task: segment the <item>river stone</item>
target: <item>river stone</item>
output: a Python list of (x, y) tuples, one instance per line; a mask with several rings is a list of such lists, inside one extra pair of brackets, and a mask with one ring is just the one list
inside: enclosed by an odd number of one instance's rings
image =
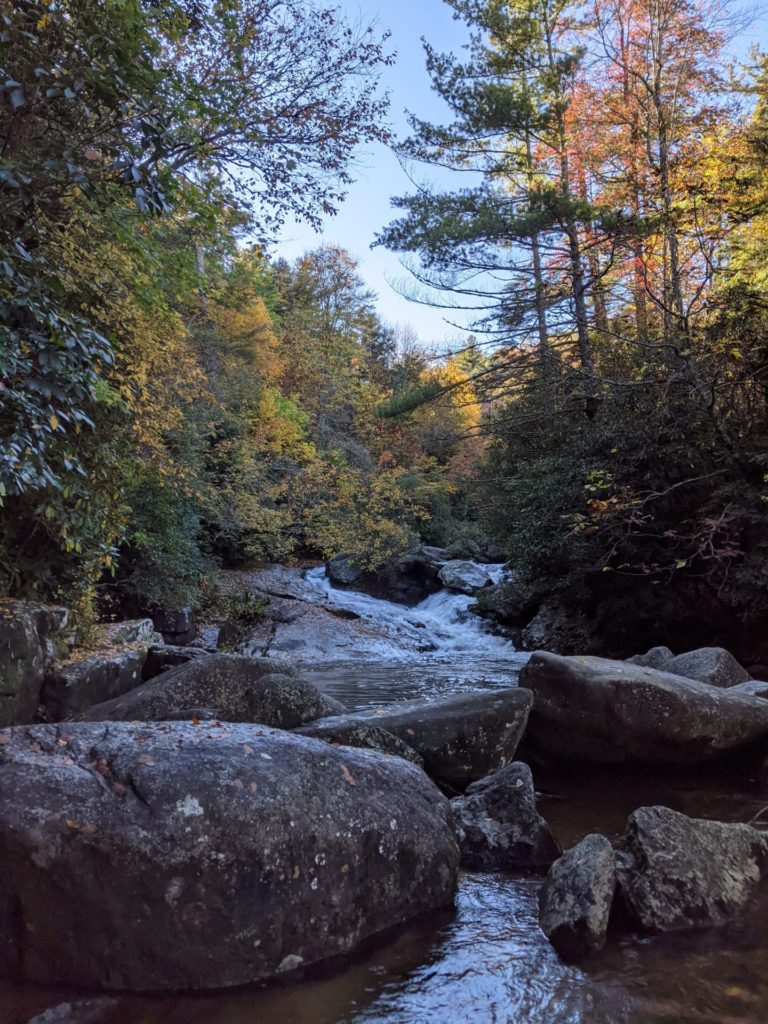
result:
[(217, 654), (170, 669), (151, 681), (120, 698), (91, 707), (80, 718), (86, 721), (160, 721), (178, 713), (199, 707), (213, 710), (220, 720), (234, 722), (254, 722), (277, 728), (292, 729), (311, 721), (344, 711), (344, 706), (332, 698), (326, 696), (309, 683), (296, 677), (291, 667), (273, 659), (256, 659), (224, 654)]
[(540, 927), (564, 960), (573, 961), (604, 947), (616, 885), (616, 869), (614, 852), (609, 841), (603, 835), (591, 834), (565, 853), (551, 866), (539, 896)]
[(664, 671), (682, 676), (715, 686), (726, 688), (749, 680), (750, 676), (746, 671), (726, 649), (713, 647), (697, 649), (677, 656), (664, 665)]
[(58, 667), (45, 678), (41, 696), (46, 718), (51, 721), (60, 721), (75, 717), (91, 706), (117, 698), (141, 685), (148, 647), (142, 643), (74, 659)]
[(756, 679), (751, 679), (747, 681), (740, 683), (728, 688), (730, 693), (735, 693), (764, 698), (768, 698), (768, 682)]
[(65, 1002), (49, 1008), (29, 1020), (27, 1024), (106, 1024), (114, 1019), (120, 1019), (120, 1006), (118, 1000), (102, 997)]
[(92, 723), (22, 727), (0, 733), (0, 975), (38, 984), (121, 990), (205, 990), (250, 984), (352, 950), (364, 938), (450, 903), (455, 891), (459, 858), (448, 802), (419, 768), (403, 760), (251, 725), (164, 724)]
[(657, 646), (650, 649), (644, 654), (636, 655), (627, 659), (629, 663), (656, 669), (665, 669), (668, 662), (674, 658), (674, 655), (670, 648), (663, 646)]
[(535, 703), (527, 733), (539, 748), (556, 757), (606, 763), (641, 761), (658, 763), (703, 761), (748, 745), (768, 735), (768, 704), (761, 699), (645, 667), (594, 657), (564, 657), (540, 651), (534, 653), (521, 673), (520, 683), (533, 691)]
[(473, 562), (461, 560), (450, 560), (440, 567), (438, 576), (446, 588), (466, 594), (473, 595), (482, 588), (492, 584), (492, 579), (484, 567)]
[(423, 768), (423, 759), (415, 750), (396, 736), (379, 726), (368, 722), (348, 721), (344, 718), (331, 717), (309, 724), (293, 731), (298, 734), (315, 738), (331, 744), (377, 750), (381, 753), (402, 757)]
[(494, 870), (539, 869), (548, 866), (562, 853), (547, 824), (537, 811), (532, 775), (529, 767), (520, 761), (506, 766), (496, 773), (471, 784), (464, 795), (451, 801), (458, 834), (463, 866), (470, 870)]
[(65, 608), (20, 601), (2, 600), (0, 604), (0, 727), (32, 722), (37, 712), (45, 671), (63, 646), (63, 642), (58, 636), (67, 623), (67, 612)]
[(432, 702), (413, 701), (355, 713), (324, 723), (333, 728), (346, 727), (353, 723), (367, 722), (385, 729), (413, 748), (423, 758), (425, 771), (440, 784), (454, 791), (464, 790), (468, 784), (500, 769), (512, 761), (526, 726), (532, 702), (531, 692), (517, 687), (452, 695)]
[(628, 910), (645, 928), (656, 931), (704, 928), (723, 924), (745, 907), (768, 870), (768, 836), (748, 825), (723, 823), (691, 818), (665, 807), (642, 807), (629, 816), (626, 833), (617, 855), (617, 878)]

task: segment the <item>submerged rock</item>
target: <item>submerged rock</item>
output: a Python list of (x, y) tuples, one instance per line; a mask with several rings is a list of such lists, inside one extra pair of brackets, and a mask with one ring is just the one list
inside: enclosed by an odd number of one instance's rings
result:
[(500, 769), (512, 761), (525, 728), (533, 698), (529, 691), (516, 687), (497, 690), (457, 694), (431, 702), (414, 701), (355, 713), (322, 723), (329, 728), (345, 728), (360, 722), (374, 724), (393, 734), (415, 750), (423, 758), (425, 770), (432, 778), (450, 789), (463, 790), (468, 784)]
[(249, 984), (352, 950), (364, 938), (449, 903), (455, 890), (459, 858), (448, 802), (421, 770), (407, 761), (249, 725), (196, 726), (169, 723), (72, 723), (5, 730), (0, 743), (0, 975), (29, 982), (117, 990), (204, 990)]
[(748, 681), (750, 677), (748, 673), (726, 649), (713, 647), (697, 649), (677, 656), (664, 664), (664, 671), (682, 676), (715, 686), (730, 687), (736, 684)]
[(492, 584), (492, 578), (484, 567), (474, 562), (459, 560), (451, 560), (442, 565), (439, 571), (439, 577), (444, 586), (452, 590), (466, 594), (473, 595), (482, 588)]
[(0, 604), (0, 727), (32, 722), (37, 712), (45, 672), (57, 655), (63, 653), (63, 641), (59, 637), (67, 622), (67, 611), (63, 608), (22, 601), (2, 600)]
[(471, 784), (463, 797), (455, 798), (451, 803), (457, 827), (463, 866), (471, 870), (495, 870), (538, 869), (549, 866), (562, 852), (546, 822), (537, 811), (535, 793), (530, 768), (524, 763), (516, 762), (508, 765), (496, 773)]
[(293, 731), (297, 734), (315, 738), (331, 744), (376, 750), (382, 753), (402, 757), (422, 767), (423, 759), (413, 748), (392, 733), (373, 723), (360, 721), (350, 721), (345, 718), (332, 717), (327, 719), (322, 719)]
[(608, 839), (598, 834), (590, 834), (574, 847), (565, 852), (551, 867), (540, 894), (540, 926), (564, 960), (573, 961), (604, 947), (616, 885), (616, 869), (614, 852)]
[(674, 658), (673, 652), (667, 646), (657, 646), (650, 649), (644, 654), (632, 656), (626, 660), (631, 664), (658, 669), (664, 669), (665, 665)]
[(117, 698), (141, 685), (148, 649), (145, 644), (134, 644), (130, 646), (72, 659), (46, 676), (41, 697), (47, 720), (58, 721), (73, 718), (93, 705)]
[(723, 823), (691, 818), (665, 807), (642, 807), (629, 817), (627, 831), (617, 854), (617, 877), (627, 908), (643, 927), (657, 931), (704, 928), (725, 923), (747, 905), (768, 870), (768, 836), (748, 825)]
[(221, 721), (258, 723), (277, 728), (292, 729), (316, 719), (345, 711), (344, 705), (326, 696), (309, 683), (296, 677), (293, 667), (272, 659), (255, 659), (223, 654), (217, 654), (177, 666), (122, 697), (89, 708), (80, 718), (85, 721), (160, 721), (201, 708), (210, 709)]
[(564, 657), (540, 651), (533, 654), (521, 674), (521, 683), (535, 694), (528, 734), (541, 749), (557, 757), (605, 763), (635, 761), (663, 763), (704, 761), (745, 746), (768, 735), (768, 704), (759, 698), (628, 663), (592, 657)]

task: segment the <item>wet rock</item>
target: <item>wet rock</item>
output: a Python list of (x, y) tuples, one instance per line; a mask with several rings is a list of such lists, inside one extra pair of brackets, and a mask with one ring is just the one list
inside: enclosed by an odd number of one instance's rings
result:
[(324, 724), (337, 728), (359, 722), (370, 722), (392, 733), (415, 750), (424, 760), (425, 771), (439, 783), (455, 791), (463, 790), (468, 784), (497, 771), (512, 761), (525, 728), (532, 703), (530, 691), (516, 687), (497, 690), (458, 694), (428, 703), (414, 701), (356, 713)]
[(747, 825), (723, 823), (691, 818), (665, 807), (643, 807), (628, 818), (627, 830), (617, 854), (617, 877), (627, 909), (645, 928), (656, 931), (705, 928), (723, 924), (747, 906), (768, 869), (768, 836)]
[(141, 685), (148, 648), (144, 644), (140, 644), (73, 659), (47, 675), (44, 681), (41, 698), (46, 718), (51, 721), (61, 721), (75, 717), (93, 705), (119, 697)]
[(252, 659), (234, 655), (216, 654), (170, 669), (138, 689), (118, 698), (89, 708), (80, 718), (85, 721), (162, 721), (170, 716), (197, 708), (212, 709), (219, 720), (233, 722), (256, 722), (276, 728), (292, 729), (311, 721), (345, 710), (343, 705), (322, 693), (309, 683), (296, 677), (294, 668), (273, 659)]
[(550, 868), (539, 897), (541, 929), (565, 961), (575, 961), (592, 952), (602, 949), (605, 944), (608, 924), (616, 887), (616, 869), (614, 852), (609, 841), (602, 835), (590, 834), (574, 847), (565, 852)]
[(463, 866), (471, 870), (495, 870), (538, 869), (549, 866), (562, 852), (548, 826), (537, 810), (531, 769), (524, 763), (516, 762), (506, 766), (496, 773), (471, 784), (464, 795), (451, 801), (458, 833)]
[(515, 627), (526, 625), (535, 615), (541, 603), (542, 595), (537, 588), (521, 583), (512, 576), (492, 586), (486, 587), (477, 593), (476, 605), (471, 608), (475, 613), (503, 625)]
[(364, 938), (450, 903), (455, 890), (459, 856), (448, 802), (418, 767), (400, 759), (249, 725), (200, 726), (167, 722), (154, 724), (74, 723), (7, 730), (0, 745), (0, 974), (28, 982), (120, 990), (204, 990), (251, 984), (353, 949)]
[(333, 583), (344, 586), (352, 586), (362, 578), (364, 571), (360, 563), (359, 556), (347, 553), (343, 553), (333, 557), (326, 562), (326, 574)]
[(194, 660), (209, 658), (212, 653), (202, 648), (167, 645), (154, 645), (149, 648), (143, 670), (143, 678), (145, 682), (156, 677), (163, 672)]
[(647, 651), (645, 654), (636, 655), (627, 659), (629, 663), (656, 669), (664, 669), (667, 663), (675, 657), (673, 653), (667, 646), (656, 646)]
[(664, 671), (700, 681), (714, 686), (729, 687), (749, 680), (749, 675), (730, 653), (722, 648), (711, 647), (694, 650), (677, 656), (664, 665)]
[(0, 726), (29, 723), (36, 715), (45, 672), (57, 655), (62, 654), (65, 648), (62, 632), (67, 622), (67, 609), (28, 602), (1, 600), (0, 605)]
[(535, 694), (528, 734), (538, 747), (556, 757), (598, 762), (646, 761), (659, 763), (704, 761), (748, 745), (768, 735), (768, 705), (759, 698), (628, 663), (592, 657), (564, 657), (541, 651), (533, 653), (519, 680)]
[(546, 650), (565, 655), (598, 649), (599, 644), (595, 636), (594, 624), (588, 616), (556, 595), (552, 595), (543, 599), (538, 610), (532, 619), (520, 630), (519, 645), (522, 650)]
[(377, 725), (367, 722), (349, 721), (344, 718), (326, 718), (294, 730), (297, 734), (312, 737), (332, 744), (376, 750), (382, 753), (402, 757), (423, 768), (423, 759), (415, 750), (392, 733)]
[(186, 606), (171, 610), (160, 610), (154, 614), (155, 628), (161, 632), (165, 641), (170, 644), (182, 646), (191, 642), (195, 639), (196, 631), (196, 622), (194, 610), (190, 606)]
[(466, 594), (473, 595), (482, 588), (491, 585), (493, 581), (485, 568), (478, 564), (470, 561), (452, 560), (444, 564), (439, 571), (439, 577), (446, 588)]

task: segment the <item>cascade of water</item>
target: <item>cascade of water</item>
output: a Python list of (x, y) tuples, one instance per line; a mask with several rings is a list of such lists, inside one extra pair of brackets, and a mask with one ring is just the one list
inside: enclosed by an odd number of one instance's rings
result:
[[(508, 657), (515, 649), (511, 642), (493, 633), (489, 623), (468, 610), (474, 597), (445, 589), (431, 595), (415, 607), (409, 607), (355, 591), (335, 588), (325, 574), (324, 566), (307, 571), (306, 581), (326, 603), (352, 612), (387, 628), (387, 632), (410, 642), (402, 650), (402, 657), (410, 659), (432, 657), (442, 659), (457, 657), (464, 659), (473, 656), (492, 659)], [(487, 565), (482, 567), (494, 582), (501, 580), (504, 565)], [(378, 653), (372, 650), (372, 657)]]

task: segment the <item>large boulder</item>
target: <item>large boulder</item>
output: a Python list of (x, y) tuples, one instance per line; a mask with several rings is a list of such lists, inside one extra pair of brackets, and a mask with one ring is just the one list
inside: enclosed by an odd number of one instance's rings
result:
[(63, 608), (3, 599), (0, 603), (0, 727), (32, 722), (37, 712), (45, 672), (56, 656), (63, 653), (64, 645), (60, 634), (67, 622), (67, 611)]
[(528, 651), (547, 650), (566, 655), (599, 649), (601, 642), (597, 636), (594, 621), (590, 616), (561, 595), (554, 594), (543, 598), (537, 612), (521, 630), (518, 641), (520, 649)]
[(162, 634), (165, 641), (170, 644), (182, 646), (191, 642), (195, 639), (196, 631), (196, 622), (194, 610), (189, 605), (170, 610), (164, 609), (154, 613), (155, 628)]
[(483, 587), (492, 585), (493, 580), (486, 569), (482, 566), (471, 561), (451, 560), (442, 565), (439, 571), (439, 578), (446, 588), (466, 594), (473, 595)]
[(500, 769), (512, 761), (525, 728), (532, 703), (530, 691), (516, 687), (454, 695), (431, 702), (413, 701), (355, 713), (323, 724), (336, 729), (360, 722), (372, 723), (393, 734), (413, 749), (423, 758), (425, 770), (431, 777), (450, 790), (461, 791), (469, 784)]
[(548, 866), (559, 856), (561, 851), (546, 822), (538, 812), (530, 767), (524, 763), (513, 762), (492, 775), (471, 784), (464, 795), (453, 800), (452, 805), (458, 833), (463, 866), (471, 870), (495, 870), (540, 869)]
[(360, 562), (359, 556), (347, 553), (342, 553), (333, 557), (326, 562), (326, 574), (333, 583), (342, 586), (351, 586), (358, 582), (364, 575), (364, 570)]
[(535, 616), (543, 598), (543, 593), (539, 588), (522, 583), (513, 576), (509, 576), (496, 584), (477, 591), (476, 604), (469, 609), (483, 617), (504, 625), (514, 627), (524, 626)]
[(691, 818), (665, 807), (642, 807), (629, 816), (627, 830), (617, 855), (617, 877), (625, 903), (631, 914), (647, 929), (658, 931), (704, 928), (725, 923), (748, 904), (768, 870), (768, 836), (748, 825), (723, 823)]
[(663, 667), (664, 671), (682, 676), (720, 687), (729, 687), (749, 680), (750, 676), (729, 652), (722, 648), (712, 647), (693, 650), (675, 657), (665, 663)]
[(0, 733), (0, 975), (38, 984), (121, 990), (217, 989), (253, 983), (352, 950), (364, 938), (449, 903), (455, 890), (459, 856), (448, 802), (420, 769), (406, 761), (249, 725), (166, 724), (80, 723), (19, 728)]
[(762, 699), (625, 662), (592, 657), (564, 657), (541, 651), (533, 653), (519, 680), (535, 694), (528, 735), (540, 749), (556, 757), (607, 763), (641, 761), (662, 763), (703, 761), (748, 745), (768, 735), (768, 704)]
[(658, 669), (666, 669), (666, 665), (675, 657), (670, 648), (663, 646), (655, 646), (643, 654), (632, 656), (626, 660), (631, 664)]
[(80, 718), (87, 721), (158, 721), (186, 714), (193, 718), (197, 709), (211, 709), (221, 721), (258, 723), (276, 728), (292, 729), (311, 721), (345, 711), (344, 706), (309, 683), (297, 677), (292, 667), (273, 659), (254, 659), (234, 655), (218, 654), (184, 664), (163, 673), (155, 679), (122, 697), (92, 706)]
[(605, 946), (607, 930), (616, 886), (616, 869), (614, 852), (609, 841), (603, 835), (591, 834), (565, 853), (551, 866), (539, 896), (540, 926), (564, 960), (574, 961)]
[(141, 684), (148, 649), (146, 644), (133, 644), (110, 648), (91, 655), (76, 657), (58, 666), (45, 677), (41, 698), (46, 718), (51, 721), (61, 721), (75, 717), (93, 705), (120, 697)]
[(301, 727), (293, 731), (298, 734), (318, 739), (331, 744), (377, 750), (381, 753), (402, 757), (423, 768), (423, 759), (415, 750), (402, 740), (379, 725), (371, 722), (349, 720), (343, 717), (329, 717)]

